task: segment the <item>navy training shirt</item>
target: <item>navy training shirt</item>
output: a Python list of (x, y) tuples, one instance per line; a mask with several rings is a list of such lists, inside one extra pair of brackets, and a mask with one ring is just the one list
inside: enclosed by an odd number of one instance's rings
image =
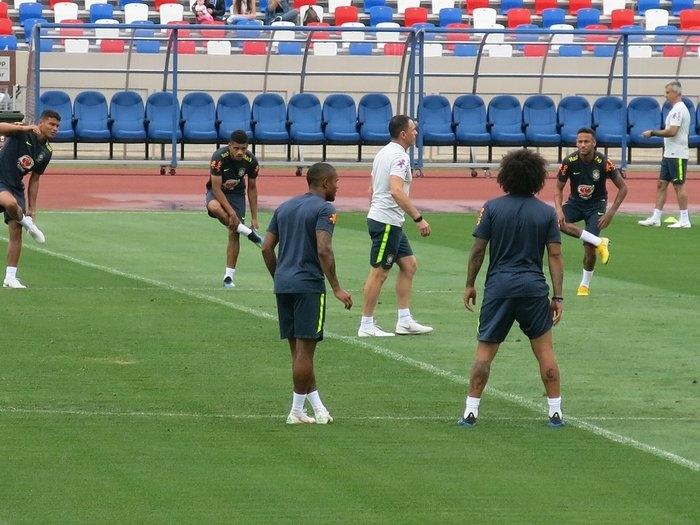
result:
[(540, 297), (549, 295), (549, 289), (543, 271), (543, 259), (545, 247), (549, 243), (560, 243), (561, 239), (558, 222), (554, 208), (532, 196), (509, 194), (486, 202), (480, 213), (473, 235), (489, 242), (489, 263), (485, 287), (484, 296), (490, 298), (531, 297)]
[(318, 255), (316, 230), (322, 230), (333, 234), (336, 217), (335, 208), (322, 198), (312, 193), (307, 193), (291, 199), (281, 204), (274, 213), (267, 231), (277, 236), (279, 240), (277, 266), (274, 277), (274, 293), (325, 293), (325, 279)]
[(20, 131), (12, 134), (7, 137), (4, 145), (0, 151), (0, 179), (9, 186), (20, 191), (24, 191), (23, 177), (32, 171), (38, 175), (43, 174), (51, 159), (52, 149), (48, 141), (41, 142), (38, 136), (33, 132)]
[(247, 175), (249, 179), (257, 178), (259, 171), (259, 164), (256, 158), (250, 151), (246, 151), (244, 158), (238, 161), (232, 156), (228, 144), (214, 151), (210, 164), (210, 177), (206, 184), (206, 189), (210, 190), (212, 185), (211, 180), (211, 176), (218, 176), (222, 178), (222, 184), (221, 188), (224, 194), (229, 195), (245, 195), (245, 176)]
[(590, 203), (597, 207), (601, 201), (607, 201), (606, 181), (615, 179), (619, 174), (615, 164), (603, 154), (595, 151), (591, 163), (584, 162), (577, 152), (566, 158), (560, 166), (557, 178), (562, 183), (570, 182), (570, 193), (569, 200), (581, 203)]

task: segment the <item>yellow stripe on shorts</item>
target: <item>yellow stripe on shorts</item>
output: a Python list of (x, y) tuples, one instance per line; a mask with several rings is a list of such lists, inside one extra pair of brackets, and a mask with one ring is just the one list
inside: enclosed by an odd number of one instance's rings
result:
[(683, 165), (682, 163), (683, 159), (679, 158), (678, 159), (678, 173), (677, 180), (679, 181), (683, 181), (684, 176), (683, 171)]
[(317, 329), (317, 333), (321, 331), (323, 326), (324, 316), (325, 297), (325, 293), (322, 293), (320, 297), (320, 304), (318, 322)]
[(375, 263), (380, 263), (383, 257), (389, 237), (391, 226), (390, 224), (386, 224), (380, 247), (377, 258)]

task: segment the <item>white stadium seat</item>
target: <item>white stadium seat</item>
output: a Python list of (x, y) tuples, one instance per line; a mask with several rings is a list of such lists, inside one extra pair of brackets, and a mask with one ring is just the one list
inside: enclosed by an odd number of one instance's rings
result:
[(143, 21), (148, 20), (148, 5), (144, 3), (129, 3), (124, 6), (124, 23), (128, 24), (132, 23), (136, 21)]
[(397, 0), (397, 11), (395, 11), (399, 14), (404, 14), (406, 9), (409, 8), (420, 7), (420, 0)]
[(455, 8), (455, 0), (432, 0), (431, 5), (431, 14), (439, 15), (441, 9), (448, 8)]
[(207, 43), (207, 54), (212, 55), (231, 55), (231, 42), (227, 40), (208, 40)]
[(318, 42), (314, 42), (313, 49), (313, 54), (316, 56), (337, 56), (337, 42), (320, 42), (316, 41)]
[[(350, 46), (350, 42), (357, 41), (364, 41), (365, 37), (365, 33), (362, 31), (341, 31), (341, 39), (343, 42), (343, 47), (347, 48)], [(362, 28), (365, 27), (363, 23), (357, 22), (346, 22), (340, 27), (358, 27)]]
[(55, 23), (59, 23), (65, 20), (74, 20), (78, 19), (78, 7), (77, 3), (69, 2), (59, 2), (54, 5), (54, 19)]
[(166, 4), (162, 4), (159, 9), (160, 19), (160, 24), (167, 24), (171, 22), (177, 22), (183, 20), (184, 10), (184, 6), (181, 4), (171, 3)]
[(89, 49), (89, 39), (65, 39), (65, 53), (88, 53)]
[(336, 8), (339, 7), (344, 6), (348, 6), (352, 5), (352, 0), (328, 0), (328, 12), (332, 14), (334, 13)]
[(106, 27), (95, 28), (95, 38), (100, 40), (103, 39), (119, 39), (120, 34), (118, 28), (107, 27), (107, 26), (119, 23), (117, 20), (111, 19), (100, 19), (95, 22), (97, 24), (106, 26)]
[(645, 31), (652, 31), (659, 27), (668, 25), (669, 15), (668, 11), (664, 9), (651, 9), (644, 12), (645, 19)]
[(610, 16), (614, 10), (621, 9), (625, 9), (626, 0), (603, 0), (603, 10), (602, 14), (605, 16)]

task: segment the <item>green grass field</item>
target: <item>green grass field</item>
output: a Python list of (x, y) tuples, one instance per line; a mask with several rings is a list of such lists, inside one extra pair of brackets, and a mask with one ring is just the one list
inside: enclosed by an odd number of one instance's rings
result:
[[(327, 337), (316, 354), (319, 389), (337, 422), (328, 426), (287, 427), (284, 423), (291, 396), (288, 348), (278, 337), (271, 284), (258, 249), (244, 243), (234, 291), (220, 288), (226, 231), (202, 213), (44, 213), (38, 218), (49, 240), (42, 251), (26, 242), (19, 276), (31, 287), (27, 290), (0, 290), (4, 313), (0, 372), (0, 523), (138, 522), (143, 523), (291, 522), (446, 523), (697, 523), (699, 512), (700, 414), (698, 340), (700, 230), (639, 229), (635, 217), (618, 217), (608, 231), (613, 240), (611, 264), (597, 269), (589, 298), (575, 298), (583, 252), (577, 240), (565, 238), (566, 275), (564, 319), (554, 335), (561, 368), (567, 428), (552, 431), (545, 424), (545, 400), (535, 361), (522, 334), (515, 328), (496, 359), (478, 427), (468, 431), (454, 424), (463, 407), (467, 370), (474, 350), (477, 315), (466, 312), (461, 302), (473, 215), (429, 214), (434, 236), (420, 240), (408, 225), (420, 266), (415, 283), (413, 313), (436, 330), (431, 336), (363, 341), (353, 338), (359, 322), (362, 284), (367, 272), (368, 243), (362, 214), (340, 214), (334, 240), (340, 282), (354, 293), (355, 307), (347, 313), (337, 301), (328, 305)], [(396, 320), (392, 278), (386, 287), (375, 317), (388, 329)]]

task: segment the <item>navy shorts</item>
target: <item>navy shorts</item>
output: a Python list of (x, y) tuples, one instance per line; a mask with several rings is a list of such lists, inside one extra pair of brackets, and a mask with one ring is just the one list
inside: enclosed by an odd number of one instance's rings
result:
[[(21, 191), (15, 188), (10, 186), (6, 183), (0, 179), (0, 192), (5, 191), (10, 192), (15, 198), (18, 204), (21, 208), (24, 214), (26, 212), (26, 204), (24, 191)], [(0, 207), (0, 212), (4, 212), (4, 221), (6, 224), (13, 220), (7, 213), (4, 208)]]
[(666, 181), (676, 185), (681, 185), (685, 183), (687, 170), (687, 159), (675, 158), (666, 158), (662, 158), (660, 173), (660, 180)]
[(481, 306), (478, 333), (478, 340), (483, 342), (500, 343), (506, 338), (514, 322), (518, 322), (521, 330), (530, 340), (541, 336), (551, 329), (553, 325), (552, 314), (550, 308), (550, 301), (548, 297), (517, 297), (515, 298), (500, 298), (486, 299)]
[(381, 267), (385, 269), (390, 269), (396, 260), (404, 257), (413, 255), (413, 251), (402, 227), (382, 223), (368, 218), (367, 221), (369, 234), (372, 242), (370, 253), (370, 263), (372, 267)]
[[(245, 195), (237, 194), (225, 194), (226, 197), (229, 203), (236, 213), (241, 222), (245, 223), (246, 204)], [(212, 191), (213, 190), (208, 190), (205, 197), (206, 204), (216, 199)], [(208, 211), (208, 215), (213, 218), (218, 218), (214, 215)]]
[(280, 333), (281, 339), (297, 338), (321, 341), (323, 337), (323, 330), (325, 322), (326, 298), (326, 293), (282, 293), (276, 295)]
[(568, 223), (575, 223), (581, 221), (585, 221), (585, 230), (596, 236), (600, 235), (600, 228), (598, 225), (598, 221), (606, 212), (607, 201), (603, 200), (598, 202), (582, 204), (575, 201), (567, 201), (563, 206), (563, 212)]

